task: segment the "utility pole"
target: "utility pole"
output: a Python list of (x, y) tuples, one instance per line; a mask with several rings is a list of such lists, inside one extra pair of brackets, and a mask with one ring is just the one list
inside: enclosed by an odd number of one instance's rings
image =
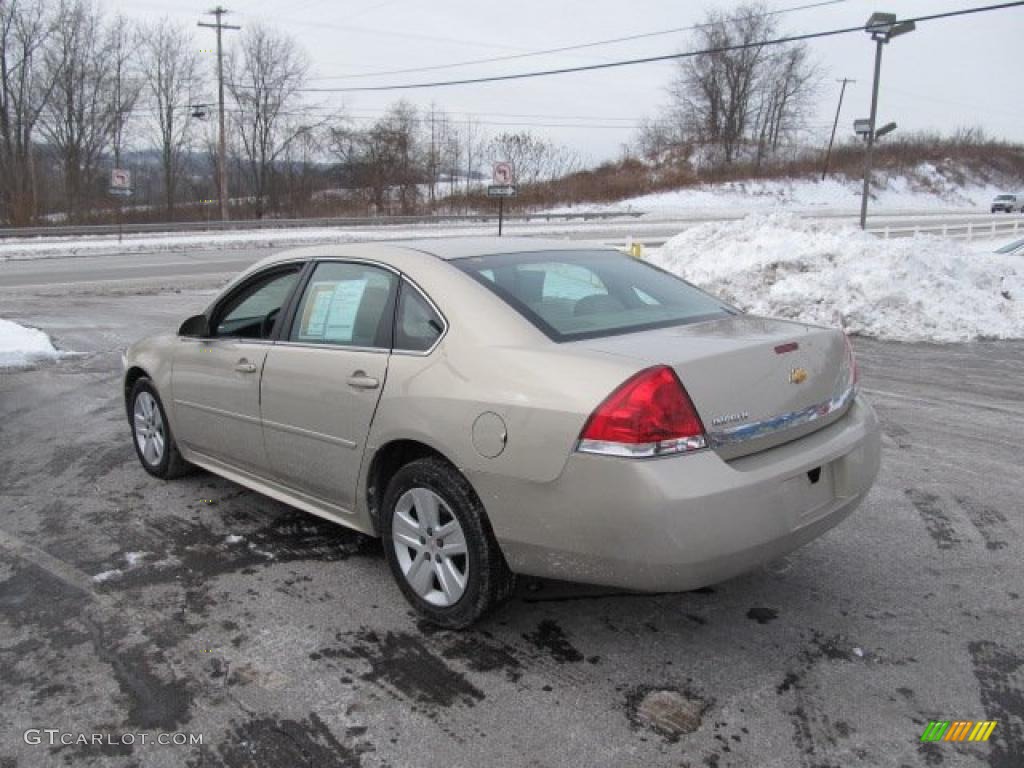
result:
[(219, 122), (218, 159), (218, 192), (220, 207), (221, 219), (225, 221), (229, 219), (228, 208), (227, 177), (226, 163), (224, 85), (223, 64), (222, 30), (240, 30), (242, 27), (222, 23), (222, 17), (230, 12), (219, 4), (205, 15), (213, 15), (216, 19), (216, 23), (209, 23), (199, 22), (198, 26), (216, 29), (217, 53), (218, 90)]
[(822, 181), (824, 181), (828, 173), (830, 158), (842, 106), (845, 90), (848, 83), (856, 83), (856, 80), (844, 78), (835, 82), (841, 82), (841, 88), (837, 110), (826, 154), (822, 176)]

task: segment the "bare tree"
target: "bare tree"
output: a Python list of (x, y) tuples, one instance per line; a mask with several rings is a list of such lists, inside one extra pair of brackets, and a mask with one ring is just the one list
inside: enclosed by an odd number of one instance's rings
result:
[(315, 179), (317, 175), (315, 160), (323, 151), (323, 133), (307, 125), (302, 125), (295, 140), (291, 142), (283, 153), (281, 165), (283, 167), (285, 199), (290, 215), (300, 215), (313, 197)]
[(364, 130), (338, 129), (332, 130), (331, 151), (344, 168), (352, 184), (366, 193), (368, 201), (376, 212), (388, 211), (391, 199), (397, 199), (401, 213), (414, 213), (419, 195), (418, 185), (428, 179), (429, 146), (425, 151), (421, 145), (420, 119), (416, 110), (409, 102), (401, 101), (395, 104), (379, 119)]
[(509, 161), (514, 165), (517, 182), (522, 185), (529, 185), (553, 180), (562, 177), (579, 169), (580, 161), (577, 155), (568, 148), (543, 139), (527, 131), (501, 133), (493, 139), (488, 146), (487, 154), (490, 161)]
[(414, 214), (419, 192), (418, 185), (423, 179), (421, 168), (421, 150), (419, 142), (420, 119), (416, 109), (412, 104), (403, 100), (392, 106), (379, 125), (379, 129), (388, 134), (393, 157), (393, 174), (392, 183), (397, 189), (401, 213), (406, 214)]
[(467, 117), (462, 131), (465, 141), (465, 192), (468, 198), (472, 190), (474, 172), (484, 161), (488, 141), (483, 131), (471, 117)]
[(673, 114), (687, 132), (699, 143), (711, 144), (721, 150), (723, 162), (730, 163), (734, 160), (747, 134), (754, 108), (759, 77), (768, 53), (762, 43), (772, 37), (776, 30), (774, 18), (760, 5), (743, 5), (731, 12), (709, 11), (702, 26), (695, 30), (693, 44), (695, 48), (713, 52), (681, 59), (676, 79), (670, 87)]
[(638, 126), (630, 149), (634, 149), (640, 157), (659, 162), (669, 159), (669, 155), (676, 155), (687, 143), (687, 137), (677, 121), (662, 119), (648, 120), (644, 119)]
[(110, 56), (101, 10), (89, 0), (75, 0), (60, 4), (54, 34), (44, 54), (45, 69), (54, 82), (53, 94), (42, 114), (40, 128), (58, 154), (64, 186), (64, 205), (68, 218), (74, 220), (82, 211), (86, 195), (95, 191), (99, 161), (108, 147), (115, 128), (116, 115), (113, 103), (113, 83)]
[(53, 31), (53, 19), (45, 2), (22, 3), (0, 1), (0, 218), (14, 225), (29, 224), (37, 213), (33, 152), (34, 133), (42, 113), (51, 98), (54, 81), (42, 63), (42, 53)]
[(138, 102), (143, 86), (137, 53), (139, 39), (137, 30), (131, 21), (118, 14), (108, 27), (106, 49), (108, 53), (111, 84), (111, 108), (113, 112), (113, 123), (111, 138), (115, 166), (120, 166), (126, 126)]
[(301, 114), (301, 89), (305, 83), (309, 67), (308, 58), (291, 37), (258, 24), (247, 26), (240, 39), (239, 48), (228, 57), (226, 72), (226, 84), (238, 110), (233, 121), (241, 141), (243, 155), (242, 159), (255, 201), (257, 217), (262, 217), (269, 203), (273, 207), (275, 163), (289, 145), (306, 131), (322, 126), (329, 118), (324, 118), (314, 123), (298, 119)]
[(143, 38), (144, 61), (143, 66), (147, 93), (155, 115), (153, 122), (160, 150), (163, 175), (163, 196), (167, 216), (172, 218), (184, 160), (190, 147), (192, 121), (191, 107), (201, 86), (198, 62), (198, 52), (191, 31), (164, 18), (146, 29)]
[(766, 154), (777, 152), (783, 139), (792, 136), (807, 123), (819, 79), (817, 67), (811, 62), (808, 47), (802, 43), (783, 48), (766, 61), (758, 81), (756, 111), (752, 126), (752, 139), (756, 144), (756, 165), (760, 165)]
[(747, 4), (729, 12), (711, 11), (695, 33), (692, 47), (710, 52), (680, 61), (678, 72), (669, 89), (671, 105), (665, 120), (642, 127), (637, 136), (640, 153), (645, 156), (664, 155), (666, 151), (685, 147), (687, 157), (693, 145), (703, 149), (702, 157), (717, 162), (732, 163), (749, 144), (756, 148), (755, 161), (759, 164), (765, 155), (777, 151), (783, 139), (791, 136), (805, 125), (818, 82), (818, 72), (804, 43), (766, 46), (765, 42), (779, 35), (775, 19), (760, 4)]
[(452, 131), (448, 115), (432, 102), (429, 109), (424, 115), (423, 119), (424, 137), (424, 166), (427, 182), (428, 199), (431, 207), (436, 203), (437, 189), (444, 166), (445, 149)]

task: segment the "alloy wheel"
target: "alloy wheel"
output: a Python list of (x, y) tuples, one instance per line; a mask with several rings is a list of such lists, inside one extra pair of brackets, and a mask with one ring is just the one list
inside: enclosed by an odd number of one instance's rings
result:
[(154, 396), (146, 391), (141, 391), (135, 399), (134, 412), (134, 420), (135, 438), (142, 458), (148, 465), (154, 467), (160, 464), (164, 454), (166, 438), (164, 425), (160, 409)]
[(465, 591), (469, 576), (469, 560), (465, 535), (459, 522), (445, 501), (429, 488), (417, 487), (407, 491), (398, 499), (393, 512), (392, 537), (398, 562), (406, 581), (419, 596), (430, 604), (440, 607), (448, 607), (457, 603)]

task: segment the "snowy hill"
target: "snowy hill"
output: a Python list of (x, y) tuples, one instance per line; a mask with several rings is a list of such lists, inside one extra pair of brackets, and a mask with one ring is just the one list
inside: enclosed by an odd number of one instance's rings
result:
[[(816, 175), (811, 177), (744, 180), (702, 184), (626, 198), (618, 202), (556, 207), (553, 212), (585, 211), (604, 212), (641, 212), (661, 217), (701, 213), (719, 213), (727, 211), (768, 212), (785, 210), (850, 212), (859, 209), (862, 186), (860, 180), (843, 176), (827, 178), (824, 182)], [(944, 210), (965, 210), (988, 211), (991, 201), (998, 193), (1024, 191), (1024, 184), (1015, 179), (987, 177), (971, 173), (943, 173), (930, 163), (924, 163), (905, 173), (879, 172), (874, 175), (871, 205), (874, 212), (890, 212)]]

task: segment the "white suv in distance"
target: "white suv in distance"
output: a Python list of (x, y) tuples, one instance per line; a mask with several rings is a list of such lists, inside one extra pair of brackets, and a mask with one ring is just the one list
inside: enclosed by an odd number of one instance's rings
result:
[(1015, 210), (1024, 211), (1024, 196), (1012, 194), (1002, 194), (995, 197), (991, 204), (991, 213), (1001, 212), (1011, 213)]

